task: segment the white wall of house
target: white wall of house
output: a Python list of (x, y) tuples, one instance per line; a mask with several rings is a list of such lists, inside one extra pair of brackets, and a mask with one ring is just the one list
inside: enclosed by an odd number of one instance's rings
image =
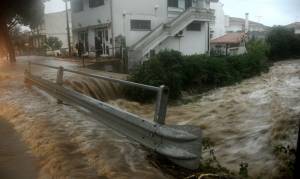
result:
[[(178, 0), (178, 7), (168, 7), (168, 0), (104, 0), (104, 5), (93, 8), (89, 8), (89, 0), (83, 0), (83, 10), (78, 12), (72, 12), (72, 19), (74, 38), (74, 43), (78, 43), (78, 33), (85, 31), (88, 32), (88, 41), (89, 51), (93, 51), (95, 48), (95, 29), (104, 28), (108, 30), (109, 34), (110, 47), (113, 47), (112, 41), (113, 37), (124, 36), (126, 39), (126, 43), (127, 47), (130, 47), (136, 43), (153, 30), (159, 26), (168, 22), (182, 13), (186, 8), (185, 0)], [(180, 40), (176, 37), (169, 37), (158, 46), (154, 49), (158, 51), (165, 48), (179, 50), (184, 54), (206, 53), (208, 50), (208, 22), (202, 22), (202, 26), (201, 31), (188, 31), (183, 28), (183, 36)], [(131, 20), (151, 20), (151, 28), (147, 30), (141, 30), (131, 29)], [(192, 0), (194, 6), (198, 5), (198, 7), (209, 8), (210, 1), (204, 0)]]
[[(66, 19), (66, 13), (67, 12), (64, 11), (60, 12), (45, 14), (44, 19), (44, 28), (43, 33), (48, 37), (56, 37), (63, 42), (63, 44), (62, 48), (68, 48), (67, 26)], [(70, 29), (72, 28), (72, 24), (70, 19), (69, 23), (70, 21)], [(69, 10), (69, 18), (71, 18), (71, 13)], [(72, 34), (70, 31), (70, 33), (72, 39)]]
[(223, 8), (224, 5), (220, 2), (212, 2), (209, 7), (215, 11), (215, 20), (212, 24), (211, 22), (211, 38), (213, 39), (217, 38), (226, 34), (226, 28), (225, 30), (226, 23), (226, 19), (225, 14)]
[(162, 23), (166, 21), (167, 17), (167, 0), (130, 0), (130, 4), (128, 0), (114, 0), (113, 6), (114, 22), (114, 33), (115, 37), (121, 35), (126, 36), (126, 42), (127, 46), (131, 46), (139, 40), (148, 33), (150, 32), (150, 30), (140, 30), (142, 31), (135, 30), (131, 30), (130, 24), (131, 20), (151, 20), (151, 31), (158, 26)]
[(202, 22), (201, 27), (201, 31), (189, 31), (186, 29), (183, 30), (182, 36), (178, 37), (175, 36), (169, 37), (155, 48), (155, 52), (159, 52), (159, 51), (167, 49), (171, 49), (176, 50), (182, 52), (182, 54), (186, 55), (199, 54), (203, 54), (207, 52), (208, 52), (208, 23), (206, 22)]
[(295, 28), (295, 34), (300, 34), (300, 28)]
[[(235, 19), (239, 19), (238, 21), (230, 19), (232, 18), (230, 16), (229, 19), (229, 23), (227, 27), (226, 26), (226, 31), (229, 32), (235, 32), (244, 31), (245, 27), (245, 20), (241, 18), (236, 18), (232, 17)], [(249, 31), (251, 32), (255, 31), (256, 32), (263, 32), (267, 30), (267, 27), (262, 24), (256, 22), (250, 21), (249, 24)]]
[[(110, 48), (110, 53), (112, 53), (112, 43), (110, 43), (112, 37), (111, 32), (111, 11), (110, 0), (104, 0), (104, 4), (96, 7), (90, 7), (89, 0), (82, 0), (83, 3), (82, 10), (78, 11), (74, 11), (74, 4), (71, 3), (72, 13), (73, 34), (74, 38), (73, 39), (73, 43), (74, 45), (79, 42), (83, 43), (86, 51), (90, 52), (90, 55), (94, 57), (96, 49), (95, 37), (97, 36), (96, 31), (97, 33), (98, 29), (102, 29), (103, 31), (107, 31), (108, 33), (109, 38), (108, 39), (105, 43), (105, 49), (106, 47)], [(87, 36), (87, 41), (88, 45), (87, 45), (83, 42), (86, 40), (79, 39), (79, 34), (85, 31), (88, 35)]]
[(102, 6), (91, 8), (89, 6), (89, 0), (83, 0), (83, 10), (78, 12), (72, 12), (72, 19), (73, 29), (76, 30), (93, 26), (99, 25), (105, 23), (110, 23), (111, 21), (110, 9), (109, 2), (111, 0), (104, 0), (104, 5)]

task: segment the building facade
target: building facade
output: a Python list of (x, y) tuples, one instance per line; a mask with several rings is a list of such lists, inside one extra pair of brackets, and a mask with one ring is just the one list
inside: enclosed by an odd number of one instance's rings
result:
[[(45, 14), (45, 33), (47, 37), (56, 37), (63, 42), (62, 48), (64, 49), (68, 49), (68, 41), (67, 26), (66, 11), (60, 11), (62, 12), (57, 12), (53, 13)], [(69, 22), (69, 26), (71, 30), (72, 28), (71, 15), (71, 11), (68, 11)], [(72, 40), (72, 34), (70, 31), (70, 37)]]
[[(66, 11), (63, 11), (59, 12), (44, 14), (43, 23), (37, 27), (33, 29), (32, 30), (32, 39), (33, 47), (36, 48), (43, 48), (48, 37), (57, 37), (61, 42), (62, 40), (62, 50), (67, 51), (68, 51), (68, 41)], [(71, 19), (71, 11), (68, 11), (69, 15), (69, 22), (70, 30), (72, 26)], [(72, 32), (70, 32), (70, 37), (72, 40)]]
[(300, 22), (295, 22), (293, 23), (292, 23), (286, 26), (287, 27), (291, 29), (293, 29), (295, 34), (300, 34)]
[(249, 20), (249, 15), (247, 12), (245, 18), (229, 17), (231, 16), (225, 15), (223, 8), (224, 5), (220, 2), (214, 2), (210, 5), (213, 10), (214, 10), (215, 20), (211, 25), (210, 27), (211, 33), (211, 39), (215, 39), (223, 36), (230, 33), (234, 33), (238, 32), (241, 33), (246, 32), (249, 38), (253, 38), (264, 39), (270, 27), (266, 26), (263, 24)]
[(225, 21), (227, 21), (226, 26), (226, 32), (230, 33), (231, 32), (243, 32), (247, 29), (244, 28), (248, 28), (247, 31), (252, 32), (263, 32), (268, 31), (269, 27), (257, 22), (252, 21), (248, 21), (248, 27), (246, 27), (246, 18), (242, 19), (244, 18), (231, 17), (227, 16)]
[(228, 21), (225, 15), (223, 8), (224, 5), (220, 2), (212, 2), (210, 6), (212, 7), (210, 8), (214, 10), (215, 20), (211, 23), (210, 30), (211, 30), (210, 34), (211, 39), (214, 39), (222, 36), (226, 34), (226, 28), (228, 25)]
[(112, 56), (122, 52), (120, 50), (122, 46), (128, 48), (128, 67), (132, 68), (146, 60), (152, 55), (164, 49), (172, 49), (177, 50), (187, 55), (197, 53), (199, 54), (208, 53), (209, 49), (209, 23), (214, 19), (214, 15), (210, 8), (210, 2), (215, 0), (72, 0), (71, 4), (74, 41), (75, 44), (80, 42), (83, 43), (85, 52), (89, 52), (90, 55), (105, 56)]

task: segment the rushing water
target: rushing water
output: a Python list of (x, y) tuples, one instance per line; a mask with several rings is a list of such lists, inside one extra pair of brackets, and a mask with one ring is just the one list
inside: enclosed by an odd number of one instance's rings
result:
[[(141, 146), (114, 132), (88, 116), (84, 111), (68, 105), (57, 105), (55, 100), (44, 92), (34, 87), (30, 88), (26, 87), (23, 82), (24, 58), (19, 60), (18, 65), (8, 67), (3, 64), (0, 68), (0, 117), (14, 125), (16, 131), (21, 134), (23, 139), (30, 149), (32, 154), (39, 160), (40, 165), (39, 178), (99, 178), (99, 176), (103, 178), (173, 178), (154, 166), (146, 159), (148, 154)], [(187, 96), (184, 105), (172, 105), (168, 107), (167, 123), (174, 124), (186, 124), (197, 125), (203, 129), (204, 137), (213, 142), (216, 155), (221, 164), (234, 171), (238, 170), (240, 162), (249, 162), (249, 171), (252, 176), (262, 176), (267, 179), (277, 175), (280, 162), (273, 153), (275, 145), (295, 145), (296, 139), (297, 127), (300, 111), (300, 60), (278, 63), (273, 66), (269, 73), (243, 82), (234, 86), (218, 89), (202, 96)], [(65, 83), (76, 90), (99, 99), (108, 100), (112, 104), (150, 119), (153, 114), (153, 105), (145, 105), (116, 98), (121, 92), (117, 85), (95, 80), (80, 78), (71, 75), (67, 75)], [(38, 70), (43, 77), (54, 80), (56, 72), (49, 70)], [(58, 62), (62, 65), (66, 65), (70, 68), (76, 68), (72, 64), (64, 62)], [(57, 64), (57, 61), (47, 61), (47, 64)], [(117, 75), (113, 77), (125, 77)]]

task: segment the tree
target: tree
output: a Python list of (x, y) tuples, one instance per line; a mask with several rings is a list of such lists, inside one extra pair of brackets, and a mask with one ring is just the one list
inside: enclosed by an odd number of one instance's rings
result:
[(275, 59), (280, 58), (289, 58), (297, 56), (300, 56), (300, 37), (294, 33), (294, 31), (295, 30), (280, 26), (276, 26), (271, 29), (271, 30), (268, 35), (266, 41), (269, 44), (270, 48), (270, 57)]
[(63, 43), (63, 42), (56, 37), (48, 37), (46, 41), (46, 45), (52, 49), (50, 50), (58, 50), (62, 47)]
[(5, 0), (1, 2), (0, 21), (0, 48), (5, 48), (7, 53), (9, 54), (9, 58), (11, 62), (15, 62), (15, 54), (12, 42), (9, 31), (17, 24), (19, 23), (21, 24), (28, 25), (31, 27), (37, 27), (42, 22), (44, 10), (44, 6), (43, 2), (46, 0)]

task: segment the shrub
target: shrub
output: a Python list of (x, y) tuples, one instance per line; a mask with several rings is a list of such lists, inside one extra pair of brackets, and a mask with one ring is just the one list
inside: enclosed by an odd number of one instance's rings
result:
[[(196, 89), (200, 91), (207, 91), (207, 90), (222, 86), (229, 85), (239, 82), (243, 79), (258, 75), (262, 72), (268, 69), (267, 61), (265, 55), (268, 50), (267, 46), (261, 41), (253, 41), (248, 44), (248, 54), (236, 56), (218, 57), (211, 57), (204, 55), (200, 55), (182, 56), (180, 52), (174, 51), (162, 51), (153, 58), (147, 61), (132, 73), (130, 74), (129, 79), (130, 81), (156, 86), (165, 85), (170, 88), (170, 99), (176, 99), (181, 96), (181, 91), (183, 90)], [(126, 94), (129, 98), (140, 101), (148, 101), (154, 97), (155, 93), (144, 90), (133, 88), (126, 88)]]
[[(182, 69), (183, 62), (181, 53), (173, 50), (171, 51), (163, 51), (150, 60), (145, 62), (137, 69), (130, 75), (129, 80), (135, 82), (141, 83), (154, 86), (166, 85), (170, 88), (170, 92), (169, 96), (171, 99), (175, 99), (179, 97), (181, 93), (182, 87), (183, 76)], [(140, 101), (148, 101), (154, 98), (155, 93), (146, 90), (135, 88), (127, 88), (126, 93), (129, 98), (134, 99)]]
[(272, 28), (267, 37), (266, 41), (269, 45), (270, 46), (270, 50), (269, 57), (273, 59), (292, 58), (290, 57), (300, 56), (300, 36), (295, 34), (293, 30), (285, 27), (279, 26), (277, 26)]
[(63, 43), (63, 42), (56, 37), (48, 37), (45, 43), (45, 45), (46, 45), (52, 50), (58, 50), (62, 47)]

